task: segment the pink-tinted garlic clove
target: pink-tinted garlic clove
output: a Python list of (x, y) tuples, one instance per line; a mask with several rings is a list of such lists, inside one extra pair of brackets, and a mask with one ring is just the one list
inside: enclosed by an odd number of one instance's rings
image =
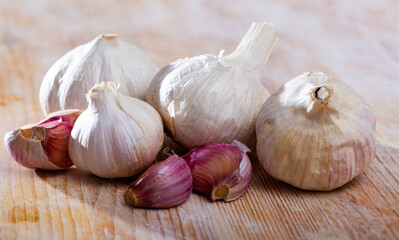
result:
[(10, 155), (20, 164), (28, 168), (37, 169), (56, 170), (69, 167), (73, 165), (68, 154), (68, 141), (74, 122), (82, 111), (74, 109), (75, 110), (63, 110), (49, 114), (46, 119), (43, 120), (36, 124), (29, 124), (25, 126), (6, 133), (4, 139), (6, 147)]
[(188, 154), (183, 157), (186, 161), (190, 168), (193, 176), (194, 189), (210, 197), (213, 201), (222, 199), (226, 202), (236, 200), (244, 194), (250, 183), (252, 175), (252, 167), (249, 159), (246, 154), (249, 150), (245, 145), (235, 140), (231, 145), (227, 144), (213, 144), (207, 145), (193, 149)]
[(191, 172), (184, 159), (176, 155), (172, 155), (165, 160), (152, 165), (134, 182), (130, 185), (124, 196), (125, 202), (130, 205), (137, 207), (154, 208), (168, 208), (178, 206), (188, 199), (193, 189), (193, 182)]

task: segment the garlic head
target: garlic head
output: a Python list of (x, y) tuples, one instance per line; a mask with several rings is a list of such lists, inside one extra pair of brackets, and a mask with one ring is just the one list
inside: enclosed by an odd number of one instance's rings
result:
[(375, 117), (369, 104), (354, 90), (346, 84), (337, 79), (320, 72), (305, 73), (291, 80), (269, 97), (262, 107), (256, 123), (257, 145), (257, 155), (264, 169), (272, 176), (299, 188), (310, 190), (330, 190), (342, 186), (361, 173), (368, 167), (376, 152), (374, 131), (376, 123)]
[(212, 143), (229, 143), (236, 139), (248, 145), (253, 145), (255, 141), (255, 122), (259, 109), (269, 95), (267, 91), (261, 83), (259, 72), (264, 66), (277, 40), (276, 30), (273, 24), (265, 23), (254, 23), (249, 30), (237, 48), (235, 52), (227, 56), (207, 54), (178, 60), (161, 69), (152, 81), (146, 100), (159, 111), (168, 129), (177, 141), (190, 148)]
[(144, 100), (152, 79), (159, 69), (142, 50), (132, 45), (118, 39), (116, 35), (106, 34), (97, 37), (90, 42), (79, 46), (75, 48), (63, 56), (49, 69), (42, 82), (40, 90), (40, 102), (43, 113), (46, 115), (50, 112), (58, 110), (72, 108), (85, 109), (87, 106), (87, 102), (84, 96), (95, 84), (105, 81), (112, 81), (119, 85), (122, 94)]
[(163, 143), (163, 126), (161, 118), (155, 109), (145, 102), (138, 99), (125, 96), (117, 91), (116, 85), (112, 82), (103, 82), (94, 86), (87, 95), (87, 99), (89, 103), (88, 107), (76, 121), (69, 140), (69, 152), (73, 163), (80, 169), (94, 174), (100, 177), (109, 178), (127, 177), (132, 176), (146, 169), (154, 160)]

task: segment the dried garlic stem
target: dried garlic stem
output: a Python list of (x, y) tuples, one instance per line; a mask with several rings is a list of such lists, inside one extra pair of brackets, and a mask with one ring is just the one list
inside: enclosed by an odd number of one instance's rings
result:
[(239, 44), (235, 51), (225, 58), (235, 59), (241, 62), (242, 65), (251, 70), (261, 70), (265, 66), (271, 52), (278, 40), (277, 35), (277, 31), (275, 25), (268, 23), (253, 23), (242, 40)]

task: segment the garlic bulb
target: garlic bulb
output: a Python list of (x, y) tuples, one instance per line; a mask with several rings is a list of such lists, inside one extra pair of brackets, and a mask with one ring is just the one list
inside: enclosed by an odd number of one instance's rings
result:
[(164, 68), (153, 78), (147, 97), (147, 101), (156, 108), (161, 115), (168, 129), (177, 141), (190, 148), (212, 143), (229, 143), (236, 139), (246, 144), (255, 144), (255, 121), (260, 108), (269, 95), (267, 91), (260, 82), (260, 71), (264, 66), (277, 40), (275, 25), (267, 23), (254, 23), (248, 31), (235, 51), (227, 56), (217, 56), (209, 54), (177, 60)]
[(176, 155), (171, 155), (165, 160), (152, 165), (135, 181), (130, 185), (124, 196), (125, 202), (130, 205), (137, 207), (156, 208), (166, 208), (178, 206), (188, 199), (193, 189), (193, 182), (190, 170), (183, 158)]
[(252, 175), (252, 166), (248, 157), (245, 153), (249, 151), (248, 147), (234, 139), (233, 144), (211, 144), (199, 147), (192, 150), (183, 157), (186, 161), (190, 168), (193, 178), (194, 189), (205, 194), (213, 200), (213, 201), (221, 199), (227, 202), (235, 200), (242, 196), (249, 186)]
[(342, 186), (361, 173), (368, 167), (376, 152), (374, 132), (376, 121), (370, 105), (357, 93), (346, 84), (321, 72), (305, 73), (289, 81), (268, 99), (263, 106), (259, 114), (256, 125), (257, 143), (257, 155), (263, 167), (271, 176), (302, 189), (313, 190), (330, 190)]
[(25, 126), (6, 133), (4, 139), (6, 147), (9, 153), (17, 162), (25, 167), (34, 169), (57, 170), (69, 167), (73, 165), (68, 154), (68, 140), (75, 121), (81, 112), (80, 110), (62, 110), (48, 115), (47, 118), (36, 124), (29, 124)]
[(58, 60), (48, 71), (43, 80), (40, 90), (40, 102), (42, 110), (45, 115), (56, 110), (72, 108), (84, 109), (88, 106), (84, 95), (95, 84), (104, 81), (112, 81), (119, 85), (121, 93), (125, 95), (135, 97), (144, 100), (151, 81), (154, 76), (159, 70), (144, 52), (136, 47), (118, 39), (116, 35), (106, 34), (97, 37), (89, 43), (76, 47)]
[(101, 177), (108, 178), (127, 177), (132, 176), (146, 169), (154, 160), (163, 143), (163, 127), (161, 118), (154, 108), (145, 102), (138, 99), (125, 96), (118, 92), (113, 82), (103, 82), (94, 86), (87, 95), (89, 104), (87, 109), (77, 119), (69, 140), (69, 152), (73, 163), (80, 169), (94, 174)]

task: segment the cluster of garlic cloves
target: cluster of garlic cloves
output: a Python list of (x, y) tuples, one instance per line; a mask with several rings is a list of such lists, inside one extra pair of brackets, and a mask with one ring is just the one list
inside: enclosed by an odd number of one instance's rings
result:
[(112, 81), (119, 85), (122, 94), (144, 100), (152, 79), (159, 69), (142, 50), (132, 45), (118, 39), (115, 34), (104, 34), (97, 37), (89, 43), (81, 45), (75, 48), (62, 57), (49, 69), (42, 82), (40, 90), (40, 103), (44, 114), (59, 110), (72, 108), (85, 109), (87, 106), (85, 95), (94, 85), (106, 81)]
[(135, 181), (130, 185), (125, 193), (124, 198), (126, 203), (135, 207), (156, 208), (168, 208), (178, 206), (188, 199), (193, 189), (193, 182), (191, 172), (184, 159), (176, 155), (171, 155), (165, 160), (152, 165)]
[(69, 167), (73, 165), (68, 152), (68, 142), (72, 128), (77, 118), (82, 112), (79, 110), (63, 110), (49, 114), (45, 119), (36, 124), (30, 124), (6, 133), (4, 139), (6, 147), (9, 153), (17, 162), (25, 167), (34, 169), (57, 170)]
[(256, 125), (257, 143), (257, 155), (264, 169), (272, 176), (299, 188), (310, 190), (331, 190), (343, 185), (366, 169), (375, 155), (375, 130), (376, 120), (370, 105), (353, 89), (341, 81), (320, 72), (305, 73), (291, 80), (273, 94), (264, 104), (259, 114)]
[(269, 23), (253, 23), (234, 53), (226, 56), (208, 54), (177, 60), (160, 70), (151, 83), (147, 97), (147, 101), (158, 110), (162, 117), (166, 126), (176, 140), (189, 149), (213, 143), (230, 143), (236, 139), (248, 145), (254, 145), (255, 139), (255, 121), (260, 108), (269, 95), (267, 91), (261, 83), (259, 72), (264, 66), (277, 40), (277, 35), (275, 26)]
[(250, 183), (252, 175), (252, 167), (249, 159), (246, 154), (249, 150), (245, 145), (235, 140), (232, 144), (211, 144), (196, 148), (192, 150), (183, 157), (189, 166), (193, 177), (194, 189), (210, 197), (213, 201), (221, 199), (227, 202), (235, 200), (242, 196), (244, 194)]
[(76, 121), (69, 140), (69, 152), (73, 163), (80, 169), (94, 174), (100, 177), (109, 178), (129, 177), (137, 174), (143, 171), (151, 165), (162, 145), (164, 136), (162, 120), (156, 110), (147, 103), (135, 98), (128, 97), (120, 93), (113, 82), (103, 82), (94, 86), (87, 95), (88, 107), (79, 117)]

